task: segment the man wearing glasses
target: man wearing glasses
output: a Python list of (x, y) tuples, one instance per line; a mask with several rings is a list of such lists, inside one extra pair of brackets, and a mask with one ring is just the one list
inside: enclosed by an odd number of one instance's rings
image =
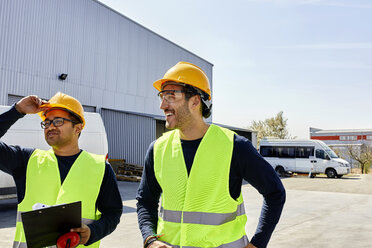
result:
[[(79, 233), (81, 238), (80, 244), (90, 247), (99, 247), (99, 240), (112, 232), (119, 222), (122, 211), (122, 202), (113, 170), (103, 156), (89, 153), (80, 149), (78, 143), (78, 139), (84, 127), (85, 123), (83, 108), (79, 101), (68, 95), (59, 92), (47, 102), (42, 100), (36, 96), (29, 96), (22, 99), (8, 111), (0, 115), (0, 137), (4, 135), (7, 131), (17, 120), (25, 115), (38, 113), (42, 119), (41, 126), (44, 130), (45, 139), (52, 149), (48, 151), (30, 148), (8, 145), (0, 141), (0, 169), (13, 176), (17, 187), (18, 205), (17, 217), (22, 212), (31, 210), (35, 204), (54, 205), (78, 201), (82, 201), (82, 227), (70, 230)], [(13, 247), (27, 247), (21, 219), (17, 218), (16, 233)]]
[[(202, 117), (209, 118), (211, 111), (211, 92), (207, 75), (198, 67), (188, 62), (180, 62), (166, 72), (163, 78), (153, 84), (158, 91), (161, 103), (160, 108), (164, 111), (167, 128), (173, 130), (168, 132), (151, 144), (146, 155), (144, 171), (137, 195), (137, 206), (138, 220), (144, 241), (144, 247), (153, 248), (190, 247), (237, 248), (266, 247), (280, 217), (285, 200), (285, 190), (280, 180), (272, 168), (258, 153), (249, 141), (227, 129), (207, 124)], [(244, 178), (263, 195), (264, 199), (260, 220), (255, 234), (249, 242), (245, 230), (246, 218), (241, 188)], [(159, 214), (157, 210), (160, 196), (161, 202)]]

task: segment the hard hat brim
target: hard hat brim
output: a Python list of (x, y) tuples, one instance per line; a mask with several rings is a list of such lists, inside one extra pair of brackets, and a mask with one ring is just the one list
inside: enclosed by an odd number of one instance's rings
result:
[(59, 109), (64, 110), (73, 114), (77, 117), (79, 118), (82, 123), (83, 127), (85, 126), (85, 120), (80, 115), (76, 113), (70, 108), (65, 105), (61, 104), (53, 104), (47, 103), (49, 104), (43, 104), (39, 107), (43, 107), (48, 109), (47, 110), (36, 113), (41, 117), (41, 119), (44, 121), (46, 118), (45, 114), (53, 109)]
[(167, 79), (160, 79), (156, 81), (153, 84), (153, 85), (155, 88), (156, 89), (159, 91), (163, 90), (162, 89), (162, 85), (166, 82), (171, 81), (176, 83), (185, 84), (184, 82), (172, 79), (173, 80)]

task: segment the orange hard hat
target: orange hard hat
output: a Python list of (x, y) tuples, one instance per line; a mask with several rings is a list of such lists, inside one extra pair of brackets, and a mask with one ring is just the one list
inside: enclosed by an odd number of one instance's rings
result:
[(154, 82), (153, 85), (160, 92), (164, 83), (171, 81), (172, 82), (189, 85), (194, 87), (202, 91), (208, 95), (208, 100), (211, 100), (211, 91), (209, 82), (208, 78), (202, 69), (195, 65), (191, 63), (187, 62), (179, 62), (167, 71), (162, 79), (160, 79)]
[(50, 111), (52, 109), (60, 109), (65, 110), (73, 114), (80, 119), (84, 129), (85, 124), (84, 111), (82, 106), (80, 102), (76, 99), (71, 96), (68, 95), (61, 92), (57, 92), (48, 102), (49, 103), (41, 106), (42, 107), (47, 107), (48, 109), (44, 111), (38, 113), (42, 120), (45, 120), (46, 116), (46, 113)]

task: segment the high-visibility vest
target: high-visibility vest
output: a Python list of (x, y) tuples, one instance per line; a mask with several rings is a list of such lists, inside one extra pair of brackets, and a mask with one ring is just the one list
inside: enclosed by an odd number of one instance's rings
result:
[(249, 242), (245, 232), (246, 217), (242, 195), (236, 200), (231, 197), (229, 190), (229, 174), (234, 142), (234, 132), (211, 124), (200, 143), (194, 158), (192, 168), (188, 176), (178, 130), (167, 132), (154, 143), (154, 170), (156, 178), (162, 190), (161, 207), (158, 220), (157, 234), (165, 234), (159, 239), (177, 248), (200, 247), (241, 248), (246, 246)]
[[(96, 208), (96, 201), (99, 193), (105, 170), (105, 156), (97, 155), (82, 151), (72, 166), (62, 185), (61, 184), (57, 158), (52, 150), (46, 151), (36, 149), (32, 154), (28, 162), (26, 174), (26, 190), (24, 199), (18, 205), (16, 229), (16, 233), (14, 241), (13, 248), (26, 248), (27, 246), (20, 213), (32, 210), (32, 206), (37, 203), (48, 205), (52, 205), (70, 203), (78, 201), (82, 201), (82, 223), (89, 224), (100, 218), (100, 213)], [(99, 241), (87, 247), (99, 248)], [(82, 244), (77, 247), (84, 247)]]

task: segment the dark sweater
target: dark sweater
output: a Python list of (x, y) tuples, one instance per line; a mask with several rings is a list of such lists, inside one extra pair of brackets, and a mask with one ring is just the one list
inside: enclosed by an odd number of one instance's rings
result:
[[(88, 225), (91, 230), (91, 235), (87, 245), (89, 245), (101, 239), (114, 231), (120, 220), (122, 212), (122, 200), (118, 188), (115, 175), (109, 163), (106, 161), (105, 171), (99, 194), (96, 203), (96, 207), (102, 214), (100, 220)], [(35, 148), (24, 148), (17, 146), (8, 145), (0, 141), (0, 170), (12, 175), (16, 184), (17, 190), (18, 204), (22, 201), (25, 195), (26, 179), (26, 173), (28, 161)], [(10, 110), (0, 115), (0, 138), (4, 135), (11, 126), (20, 118), (24, 116), (17, 111), (14, 106)], [(81, 152), (72, 156), (57, 156), (59, 170), (62, 184), (72, 165), (80, 154)]]
[[(250, 183), (264, 197), (261, 214), (255, 235), (251, 238), (251, 243), (257, 247), (266, 247), (280, 217), (285, 201), (285, 190), (280, 180), (270, 164), (266, 162), (252, 145), (250, 141), (241, 136), (234, 135), (234, 145), (229, 178), (229, 188), (231, 197), (236, 199), (240, 196), (243, 179)], [(139, 226), (144, 239), (147, 237), (156, 233), (158, 217), (158, 209), (159, 199), (162, 191), (160, 186), (155, 177), (153, 156), (154, 150), (154, 141), (148, 149), (145, 161), (145, 165), (142, 178), (137, 195), (137, 209)], [(181, 140), (184, 158), (188, 173), (190, 173), (195, 154), (202, 139), (197, 140), (189, 141)]]

